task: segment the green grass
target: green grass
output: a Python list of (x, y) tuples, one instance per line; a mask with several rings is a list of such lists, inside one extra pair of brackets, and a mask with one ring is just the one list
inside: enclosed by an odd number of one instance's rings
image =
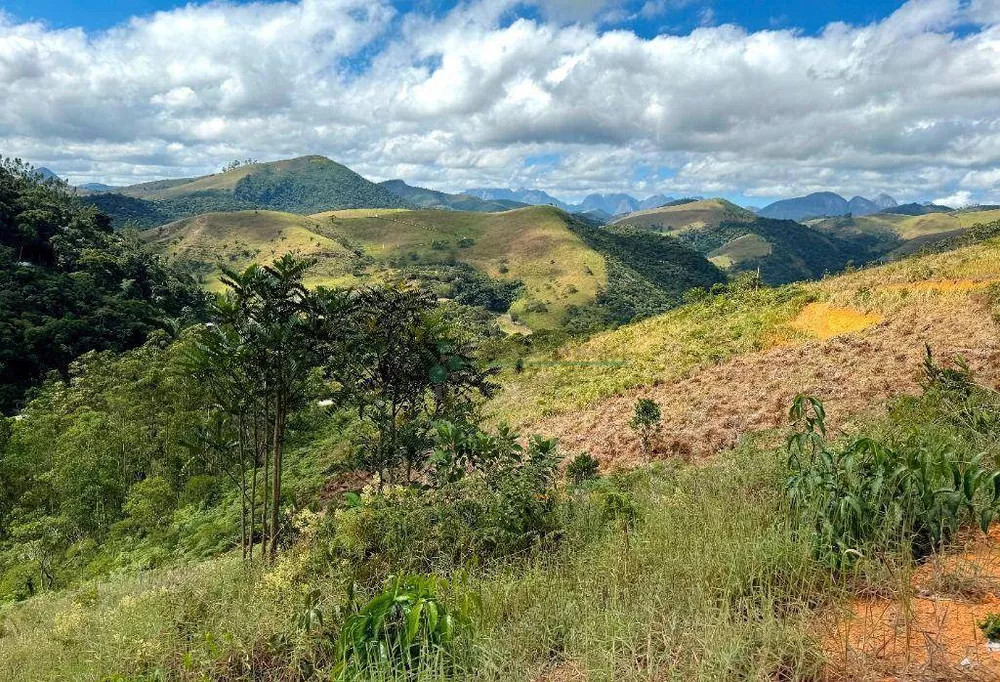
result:
[(522, 373), (505, 375), (503, 391), (488, 407), (493, 418), (520, 426), (542, 417), (581, 408), (634, 387), (675, 380), (703, 364), (718, 362), (735, 355), (762, 350), (773, 343), (774, 338), (811, 298), (806, 287), (786, 287), (715, 297), (682, 307), (650, 319), (596, 335), (587, 340), (566, 344), (555, 351), (529, 358)]
[(214, 213), (181, 220), (166, 226), (146, 231), (143, 236), (153, 249), (168, 256), (171, 260), (196, 262), (202, 265), (200, 273), (207, 288), (214, 291), (221, 290), (219, 263), (239, 270), (252, 262), (265, 264), (288, 252), (318, 260), (307, 278), (307, 285), (346, 285), (355, 282), (352, 273), (357, 257), (343, 245), (317, 232), (317, 221), (305, 216), (271, 211), (241, 211), (228, 213)]
[(754, 216), (751, 212), (723, 199), (715, 198), (635, 212), (614, 221), (611, 225), (620, 226), (631, 226), (659, 231), (666, 233), (677, 233), (687, 230), (715, 226), (723, 222), (753, 222)]
[[(569, 229), (565, 214), (547, 206), (496, 213), (426, 210), (360, 209), (325, 212), (310, 217), (271, 211), (249, 211), (207, 214), (143, 233), (153, 248), (177, 260), (192, 260), (212, 266), (220, 259), (229, 266), (268, 261), (288, 251), (318, 259), (307, 284), (347, 285), (360, 280), (382, 281), (404, 273), (411, 268), (466, 262), (493, 279), (524, 282), (522, 295), (511, 308), (512, 318), (532, 329), (557, 329), (570, 307), (593, 303), (607, 282), (606, 260)], [(210, 288), (218, 289), (218, 269), (213, 267), (204, 274)]]
[[(820, 660), (809, 627), (809, 605), (829, 585), (808, 561), (808, 545), (794, 539), (782, 517), (778, 460), (749, 448), (705, 469), (653, 470), (633, 474), (614, 485), (635, 502), (642, 522), (633, 531), (601, 524), (601, 494), (582, 497), (568, 523), (569, 540), (558, 551), (496, 569), (456, 576), (444, 598), (453, 602), (472, 594), (482, 607), (474, 611), (474, 639), (461, 648), (458, 679), (494, 680), (533, 679), (543, 671), (571, 663), (589, 671), (591, 680), (640, 680), (668, 671), (678, 679), (764, 679), (780, 668), (803, 675), (816, 670)], [(59, 679), (100, 680), (116, 674), (133, 680), (160, 670), (163, 677), (216, 678), (250, 663), (255, 679), (298, 679), (293, 669), (310, 660), (320, 641), (296, 629), (294, 620), (307, 592), (318, 587), (329, 633), (337, 633), (336, 609), (344, 607), (347, 567), (309, 568), (304, 545), (284, 555), (276, 567), (261, 574), (244, 574), (237, 559), (224, 558), (197, 565), (112, 580), (3, 607), (0, 643), (0, 678), (11, 681)], [(431, 670), (420, 679), (443, 679)]]
[(748, 234), (729, 241), (721, 247), (709, 253), (708, 258), (719, 267), (729, 268), (746, 260), (765, 257), (771, 255), (773, 248), (767, 241), (755, 234)]

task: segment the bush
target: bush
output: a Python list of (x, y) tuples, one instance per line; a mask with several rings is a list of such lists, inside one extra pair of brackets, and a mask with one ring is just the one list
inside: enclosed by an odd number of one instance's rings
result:
[(335, 526), (329, 548), (332, 556), (355, 566), (358, 572), (376, 580), (390, 572), (407, 571), (425, 572), (459, 566), (470, 560), (492, 561), (522, 553), (553, 538), (560, 525), (554, 484), (558, 462), (554, 442), (533, 437), (525, 449), (517, 444), (515, 433), (498, 436), (479, 436), (475, 439), (485, 444), (476, 455), (469, 452), (468, 436), (449, 454), (436, 453), (435, 459), (442, 470), (451, 470), (452, 463), (463, 462), (464, 476), (438, 474), (441, 485), (435, 488), (393, 487), (380, 492), (369, 489), (353, 505), (334, 514)]
[(381, 592), (345, 621), (338, 644), (341, 677), (365, 676), (379, 669), (389, 668), (394, 671), (417, 671), (429, 657), (448, 659), (457, 635), (470, 626), (470, 620), (463, 610), (450, 610), (437, 596), (439, 580), (431, 577), (417, 576), (391, 578)]
[(161, 528), (169, 524), (174, 507), (175, 495), (167, 480), (159, 476), (152, 476), (132, 486), (129, 491), (123, 510), (126, 516), (126, 523), (130, 528), (142, 533), (147, 533)]
[(599, 474), (599, 461), (587, 453), (581, 453), (571, 460), (566, 469), (566, 479), (575, 485), (579, 485), (589, 480), (596, 479)]
[[(797, 396), (789, 414), (799, 430), (789, 438), (787, 493), (793, 510), (805, 532), (811, 533), (814, 555), (835, 569), (845, 567), (870, 550), (877, 552), (902, 547), (919, 557), (941, 548), (963, 525), (977, 523), (985, 533), (994, 519), (1000, 494), (1000, 472), (986, 463), (980, 453), (967, 452), (935, 434), (916, 431), (904, 435), (900, 443), (866, 437), (838, 446), (826, 440), (825, 415), (822, 403), (814, 397)], [(930, 395), (937, 408), (948, 408), (939, 395)]]

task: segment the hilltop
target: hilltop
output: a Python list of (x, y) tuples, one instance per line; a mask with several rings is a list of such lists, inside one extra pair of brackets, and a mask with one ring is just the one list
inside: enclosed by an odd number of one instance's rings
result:
[(497, 212), (526, 207), (528, 204), (516, 201), (499, 199), (495, 200), (486, 200), (467, 194), (453, 194), (412, 186), (400, 179), (382, 181), (379, 185), (401, 198), (409, 204), (418, 208), (486, 212)]
[(605, 326), (658, 312), (677, 304), (686, 290), (724, 281), (724, 275), (698, 253), (671, 240), (643, 234), (611, 234), (550, 207), (530, 207), (498, 213), (396, 209), (328, 211), (309, 216), (263, 211), (212, 213), (182, 220), (143, 233), (151, 247), (200, 277), (208, 288), (218, 288), (218, 261), (235, 268), (251, 262), (266, 262), (283, 253), (296, 253), (318, 259), (307, 283), (330, 286), (413, 277), (436, 289), (442, 296), (483, 306), (501, 316), (512, 329), (522, 325), (534, 330)]
[(150, 227), (181, 218), (211, 212), (262, 209), (304, 214), (333, 209), (364, 208), (405, 208), (411, 206), (407, 201), (384, 187), (370, 181), (346, 167), (322, 156), (313, 155), (268, 163), (247, 163), (223, 172), (201, 177), (157, 181), (120, 188), (113, 192), (84, 196), (83, 201), (94, 205), (110, 215), (117, 224), (133, 219), (143, 227)]
[(613, 219), (612, 226), (631, 226), (671, 234), (691, 229), (716, 226), (724, 222), (752, 222), (755, 214), (722, 198), (713, 198), (666, 205), (646, 210), (642, 210)]

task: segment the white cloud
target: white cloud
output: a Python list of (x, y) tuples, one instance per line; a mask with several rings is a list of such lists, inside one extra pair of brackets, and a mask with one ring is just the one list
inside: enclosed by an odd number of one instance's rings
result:
[(933, 203), (954, 208), (960, 208), (965, 207), (973, 203), (973, 198), (971, 192), (962, 190), (953, 194), (935, 199), (934, 198)]
[[(1000, 1), (913, 0), (886, 20), (867, 26), (832, 25), (817, 36), (784, 29), (750, 33), (734, 26), (702, 27), (687, 35), (643, 39), (628, 31), (601, 31), (598, 16), (621, 3), (585, 0), (582, 10), (594, 22), (565, 24), (570, 9), (582, 6), (567, 0), (546, 0), (547, 23), (513, 18), (515, 0), (470, 0), (444, 16), (397, 16), (386, 0), (303, 0), (297, 3), (191, 6), (132, 20), (106, 33), (92, 35), (0, 18), (0, 153), (19, 155), (74, 179), (120, 182), (207, 172), (234, 157), (278, 158), (309, 153), (324, 153), (376, 179), (398, 176), (444, 189), (489, 185), (538, 185), (573, 198), (589, 191), (629, 190), (672, 193), (722, 193), (769, 197), (829, 188), (850, 195), (889, 191), (903, 201), (968, 191), (970, 201), (996, 194), (1000, 155)], [(530, 167), (526, 157), (555, 156), (559, 162)], [(647, 2), (650, 14), (684, 3)], [(971, 21), (975, 30), (952, 31)]]

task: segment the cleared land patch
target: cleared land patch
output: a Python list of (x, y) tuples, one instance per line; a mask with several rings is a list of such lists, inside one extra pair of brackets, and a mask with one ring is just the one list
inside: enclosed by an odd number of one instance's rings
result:
[(900, 595), (895, 598), (876, 596), (852, 600), (846, 613), (831, 613), (823, 641), (828, 661), (828, 672), (836, 679), (869, 680), (898, 679), (1000, 679), (1000, 655), (990, 652), (977, 625), (987, 614), (1000, 611), (1000, 529), (994, 526), (987, 537), (976, 531), (967, 533), (957, 547), (947, 554), (934, 556), (915, 570), (912, 576), (899, 587)]
[(985, 307), (970, 300), (967, 305), (956, 306), (954, 301), (939, 300), (912, 306), (879, 325), (860, 332), (737, 356), (716, 365), (702, 368), (676, 381), (628, 391), (578, 412), (561, 414), (533, 423), (525, 430), (558, 437), (566, 452), (588, 452), (606, 467), (633, 466), (646, 461), (629, 423), (638, 398), (649, 398), (660, 404), (664, 424), (653, 457), (706, 457), (733, 446), (745, 435), (780, 427), (786, 423), (788, 406), (796, 394), (803, 393), (819, 396), (838, 421), (830, 423), (841, 428), (850, 417), (885, 404), (891, 397), (918, 392), (925, 342), (943, 359), (961, 354), (980, 377), (993, 381), (1000, 378), (1000, 332)]
[(849, 307), (835, 307), (823, 302), (816, 302), (806, 306), (789, 325), (794, 328), (818, 339), (828, 339), (842, 334), (860, 331), (868, 328), (882, 321), (883, 317), (877, 314), (863, 312)]

